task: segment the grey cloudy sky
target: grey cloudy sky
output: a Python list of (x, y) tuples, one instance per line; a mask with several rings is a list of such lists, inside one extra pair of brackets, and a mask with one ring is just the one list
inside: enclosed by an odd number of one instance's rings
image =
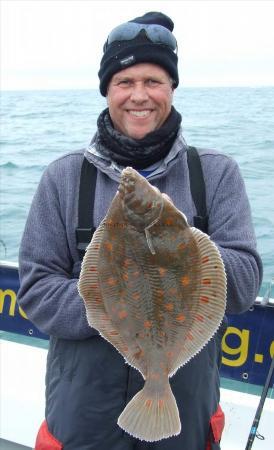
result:
[(60, 0), (0, 0), (1, 12), (1, 64), (0, 73), (1, 89), (35, 89), (90, 88), (98, 86), (97, 74), (103, 45), (110, 30), (117, 25), (152, 10), (162, 11), (170, 16), (175, 24), (174, 33), (178, 42), (179, 54), (180, 86), (226, 86), (230, 85), (249, 86), (274, 85), (274, 1), (229, 0), (191, 0), (166, 1), (150, 0), (126, 1)]

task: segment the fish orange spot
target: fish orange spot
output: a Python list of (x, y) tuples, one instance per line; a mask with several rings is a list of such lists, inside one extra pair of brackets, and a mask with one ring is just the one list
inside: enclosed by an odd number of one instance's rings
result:
[(124, 281), (128, 281), (129, 277), (127, 273), (124, 273), (122, 276), (122, 277)]
[(202, 280), (202, 284), (205, 285), (211, 285), (211, 279), (207, 278), (206, 278)]
[(140, 294), (138, 293), (134, 293), (132, 296), (134, 300), (139, 300), (140, 298)]
[(108, 277), (107, 283), (109, 286), (113, 286), (117, 285), (117, 280), (115, 278), (111, 277), (109, 279)]
[(152, 322), (148, 320), (147, 319), (144, 323), (144, 327), (147, 328), (151, 328), (152, 326)]
[(94, 266), (91, 266), (88, 270), (91, 272), (96, 272), (97, 270), (98, 269)]
[(165, 403), (163, 399), (159, 399), (158, 401), (158, 405), (159, 409), (162, 409), (164, 405), (164, 403)]
[(152, 400), (151, 399), (147, 399), (145, 403), (145, 406), (148, 408), (150, 408), (152, 404)]
[(172, 358), (174, 356), (174, 352), (170, 351), (169, 350), (166, 354), (166, 355), (168, 358)]
[(144, 356), (144, 352), (141, 348), (139, 351), (134, 354), (135, 358), (139, 359), (140, 358)]
[(183, 251), (181, 250), (185, 250), (186, 246), (186, 244), (184, 243), (180, 243), (177, 247), (177, 249)]
[(205, 296), (201, 296), (200, 299), (200, 301), (204, 303), (208, 303), (209, 301), (209, 297)]
[(167, 311), (173, 311), (174, 307), (173, 303), (166, 303), (164, 306)]
[(202, 258), (202, 263), (207, 263), (209, 261), (209, 257), (207, 256), (206, 256)]
[(188, 286), (190, 284), (190, 280), (189, 276), (185, 275), (186, 276), (182, 276), (181, 279), (181, 284), (184, 286)]
[(128, 315), (127, 311), (123, 310), (122, 310), (118, 312), (118, 315), (120, 319), (125, 319)]
[(187, 339), (189, 340), (193, 340), (193, 335), (190, 333), (189, 332), (186, 336)]
[(106, 250), (111, 251), (113, 250), (113, 246), (111, 242), (107, 241), (106, 241), (104, 245), (105, 245)]
[(171, 217), (169, 217), (165, 220), (165, 224), (169, 226), (172, 225), (173, 225), (174, 221)]
[(182, 314), (177, 315), (176, 318), (177, 321), (182, 322), (185, 320), (185, 315), (181, 313)]
[(166, 268), (160, 267), (159, 266), (159, 270), (158, 268), (160, 276), (162, 277), (166, 274), (167, 270)]
[(156, 295), (159, 297), (163, 297), (164, 295), (164, 290), (162, 289), (157, 289), (156, 291)]
[(196, 314), (195, 319), (198, 321), (203, 322), (204, 321), (204, 317), (202, 315), (198, 314)]

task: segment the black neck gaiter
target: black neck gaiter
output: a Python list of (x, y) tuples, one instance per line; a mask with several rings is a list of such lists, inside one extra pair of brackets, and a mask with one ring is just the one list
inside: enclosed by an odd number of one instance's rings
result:
[(138, 140), (126, 136), (114, 129), (109, 113), (108, 108), (102, 111), (97, 122), (98, 130), (95, 138), (96, 148), (99, 153), (110, 158), (117, 163), (125, 167), (130, 166), (136, 169), (143, 169), (155, 163), (165, 157), (171, 149), (179, 130), (182, 118), (172, 105), (170, 114), (160, 129), (147, 134), (144, 138)]

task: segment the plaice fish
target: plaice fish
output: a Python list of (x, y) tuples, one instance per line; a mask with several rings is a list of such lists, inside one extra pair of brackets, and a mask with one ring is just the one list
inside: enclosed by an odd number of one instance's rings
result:
[(87, 249), (82, 265), (78, 287), (85, 304), (89, 324), (93, 327), (123, 355), (127, 363), (139, 370), (145, 381), (143, 389), (135, 395), (122, 412), (118, 419), (118, 425), (134, 437), (147, 441), (157, 441), (180, 433), (181, 425), (177, 404), (169, 383), (169, 378), (201, 350), (218, 329), (224, 315), (226, 302), (226, 277), (223, 263), (217, 248), (207, 235), (188, 225), (186, 218), (174, 205), (167, 195), (161, 193), (132, 168), (125, 168), (122, 173), (119, 188), (104, 219), (96, 231)]

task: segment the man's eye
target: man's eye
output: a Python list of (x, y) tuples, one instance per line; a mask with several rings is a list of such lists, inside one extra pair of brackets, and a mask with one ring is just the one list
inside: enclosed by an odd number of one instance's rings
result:
[(130, 80), (120, 80), (118, 84), (120, 86), (129, 86), (130, 84)]
[(148, 79), (147, 82), (148, 85), (151, 86), (155, 86), (159, 84), (159, 81), (155, 79)]

